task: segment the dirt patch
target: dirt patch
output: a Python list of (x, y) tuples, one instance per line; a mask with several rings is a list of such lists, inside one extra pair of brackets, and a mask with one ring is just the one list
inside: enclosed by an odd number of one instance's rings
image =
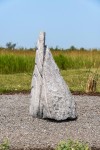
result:
[[(30, 94), (32, 92), (30, 90), (26, 91), (28, 90), (23, 90), (21, 91), (7, 91), (9, 92), (6, 91), (2, 93), (0, 93), (0, 95), (5, 95), (3, 94), (8, 95), (22, 94)], [(88, 93), (80, 91), (72, 91), (70, 92), (74, 95), (82, 95), (87, 96), (85, 95), (90, 96), (100, 96), (100, 92)]]

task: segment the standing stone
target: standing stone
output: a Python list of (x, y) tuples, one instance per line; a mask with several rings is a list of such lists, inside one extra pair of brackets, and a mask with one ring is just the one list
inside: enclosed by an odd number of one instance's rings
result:
[(39, 38), (37, 46), (39, 48), (36, 50), (35, 67), (32, 80), (31, 99), (30, 109), (30, 113), (33, 117), (44, 118), (48, 118), (58, 120), (74, 119), (77, 117), (76, 113), (75, 102), (73, 97), (69, 90), (69, 89), (65, 82), (60, 74), (59, 70), (55, 62), (49, 49), (46, 47), (45, 42), (45, 33), (43, 32), (41, 32)]

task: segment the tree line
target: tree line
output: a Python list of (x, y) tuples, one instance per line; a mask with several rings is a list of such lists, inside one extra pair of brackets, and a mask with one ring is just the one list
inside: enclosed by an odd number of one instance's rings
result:
[[(87, 49), (82, 47), (80, 48), (76, 48), (76, 47), (72, 45), (72, 46), (69, 47), (71, 48), (59, 48), (57, 45), (54, 49), (54, 47), (50, 47), (50, 50), (53, 51), (75, 51), (79, 50), (84, 51), (90, 50), (91, 51), (96, 51), (100, 50), (100, 49), (95, 48), (91, 49)], [(6, 43), (6, 48), (2, 47), (0, 47), (0, 50), (5, 50), (3, 49), (12, 50), (36, 50), (37, 48), (38, 47), (30, 48), (26, 48), (22, 47), (16, 48), (17, 44), (15, 43), (10, 42)]]

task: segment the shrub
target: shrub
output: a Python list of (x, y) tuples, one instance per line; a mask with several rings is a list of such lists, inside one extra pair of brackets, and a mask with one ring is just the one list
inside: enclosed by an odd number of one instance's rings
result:
[(6, 141), (3, 141), (2, 145), (1, 143), (0, 146), (0, 150), (9, 150), (9, 144), (8, 140), (4, 140)]
[(67, 142), (63, 141), (59, 143), (56, 149), (57, 150), (90, 150), (89, 146), (88, 145), (81, 142), (77, 141), (68, 140)]

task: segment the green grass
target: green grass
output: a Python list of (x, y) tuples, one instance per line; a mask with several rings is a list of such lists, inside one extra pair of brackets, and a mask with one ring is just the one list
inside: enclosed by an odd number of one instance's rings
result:
[[(0, 74), (0, 94), (4, 93), (15, 92), (30, 91), (31, 85), (32, 73), (28, 74), (30, 73), (19, 73), (15, 74)], [(86, 85), (88, 77), (90, 73), (90, 70), (88, 69), (70, 69), (68, 70), (61, 70), (61, 73), (64, 79), (68, 85), (71, 91), (76, 91), (85, 92)], [(97, 92), (100, 92), (100, 69), (98, 70), (99, 78), (97, 84)], [(94, 72), (95, 70), (96, 69), (92, 69), (91, 72)]]
[[(96, 68), (100, 68), (100, 51), (82, 51), (78, 50), (76, 51), (52, 51), (53, 56), (58, 66), (61, 70), (74, 69), (81, 69)], [(27, 51), (16, 50), (10, 51), (12, 50), (0, 50), (0, 74), (6, 74), (21, 73), (25, 73), (32, 72), (34, 68), (35, 60), (35, 51)]]
[(0, 74), (0, 94), (4, 93), (15, 92), (29, 91), (30, 89), (31, 82), (32, 74), (31, 75), (27, 73), (26, 74), (24, 73), (20, 73), (16, 74), (5, 74), (7, 75), (3, 74)]
[[(24, 51), (18, 50), (14, 50), (0, 49), (0, 93), (12, 92), (29, 91), (30, 89), (31, 82), (33, 69), (34, 69), (35, 59), (35, 51), (29, 50), (22, 50)], [(100, 51), (88, 51), (76, 50), (74, 51), (51, 51), (56, 62), (60, 70), (63, 77), (67, 83), (71, 91), (79, 91), (84, 92), (86, 87), (87, 80), (90, 73), (90, 69), (92, 71), (94, 71), (98, 69), (99, 79), (98, 77), (97, 88), (97, 92), (100, 92)]]
[(21, 55), (9, 54), (1, 54), (0, 57), (0, 74), (7, 74), (11, 73), (11, 74), (15, 73), (28, 72), (32, 71), (34, 66), (34, 57), (25, 55)]
[[(76, 91), (85, 92), (87, 80), (88, 80), (89, 75), (93, 73), (93, 71), (94, 73), (96, 69), (90, 69), (92, 70), (88, 69), (72, 69), (65, 71), (66, 70), (61, 71), (61, 73), (64, 79), (68, 85), (71, 91)], [(100, 68), (98, 71), (98, 78), (99, 76), (97, 83), (97, 88), (96, 92), (100, 92)]]

